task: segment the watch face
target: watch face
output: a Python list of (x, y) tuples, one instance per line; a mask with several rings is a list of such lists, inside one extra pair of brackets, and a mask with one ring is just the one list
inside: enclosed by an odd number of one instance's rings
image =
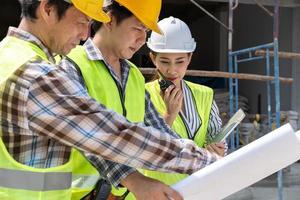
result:
[(159, 83), (161, 91), (165, 92), (164, 91), (170, 86), (174, 84), (171, 82), (172, 81), (162, 79), (158, 81), (160, 82)]

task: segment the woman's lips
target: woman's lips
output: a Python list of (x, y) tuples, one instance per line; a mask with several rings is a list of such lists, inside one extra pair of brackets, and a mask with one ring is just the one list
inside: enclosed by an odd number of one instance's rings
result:
[(169, 77), (165, 78), (170, 81), (174, 81), (178, 78), (176, 77), (170, 77), (172, 78)]

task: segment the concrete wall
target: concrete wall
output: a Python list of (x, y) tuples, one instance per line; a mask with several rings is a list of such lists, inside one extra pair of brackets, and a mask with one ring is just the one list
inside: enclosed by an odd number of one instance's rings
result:
[(214, 51), (215, 43), (218, 42), (214, 36), (214, 21), (212, 20), (207, 16), (201, 18), (196, 21), (192, 21), (189, 23), (192, 34), (197, 43), (197, 47), (194, 53), (193, 54), (193, 59), (191, 64), (190, 69), (207, 70), (216, 70), (216, 65), (218, 64), (214, 62), (215, 60), (215, 56)]
[(19, 4), (17, 0), (1, 0), (0, 13), (0, 38), (1, 40), (5, 36), (7, 32), (7, 28), (10, 26), (17, 26), (19, 22), (20, 16), (20, 8)]
[[(293, 60), (292, 63), (292, 77), (294, 78), (294, 82), (292, 88), (292, 99), (291, 101), (292, 109), (300, 113), (300, 94), (299, 90), (300, 84), (300, 60)], [(300, 24), (299, 26), (300, 18), (300, 8), (294, 8), (292, 13), (293, 17), (293, 20), (289, 22), (293, 25), (292, 29), (293, 33), (292, 34), (292, 48), (293, 52), (296, 52), (300, 53)], [(299, 124), (300, 119), (299, 121), (298, 119), (298, 127), (300, 127)]]
[[(273, 38), (273, 19), (257, 6), (253, 5), (240, 5), (235, 12), (234, 19), (234, 29), (233, 50), (237, 50), (267, 43), (272, 42)], [(248, 98), (252, 114), (257, 112), (258, 95), (261, 94), (262, 100), (261, 99), (262, 104), (261, 109), (264, 114), (266, 111), (266, 96), (267, 98), (266, 90), (266, 86), (265, 82), (251, 81), (242, 80), (239, 85), (239, 92)], [(280, 51), (292, 51), (292, 40), (293, 26), (291, 22), (293, 18), (293, 13), (291, 8), (280, 8), (280, 26), (279, 47)], [(241, 64), (239, 67), (239, 72), (244, 73), (265, 74), (265, 66), (264, 62), (250, 62), (252, 63)], [(292, 87), (291, 85), (281, 84), (281, 110), (291, 110), (291, 93)], [(292, 64), (291, 60), (286, 60), (280, 59), (280, 76), (287, 77), (292, 77)]]
[[(190, 26), (193, 34), (198, 43), (192, 65), (192, 69), (199, 69), (227, 71), (227, 31), (222, 27), (210, 18), (206, 16), (199, 19), (191, 23)], [(233, 50), (237, 50), (272, 42), (273, 40), (273, 19), (256, 5), (246, 5), (240, 4), (234, 13), (234, 23)], [(300, 28), (299, 24), (300, 18), (300, 8), (280, 8), (280, 20), (279, 51), (300, 52)], [(295, 110), (300, 112), (300, 92), (297, 86), (300, 84), (300, 61), (294, 60), (280, 59), (280, 76), (285, 77), (292, 77), (296, 80), (293, 85), (281, 84), (281, 110)], [(265, 82), (240, 80), (239, 85), (239, 93), (249, 98), (250, 112), (254, 113), (258, 112), (258, 96), (261, 95), (261, 112), (266, 114), (267, 106), (267, 86)], [(250, 62), (252, 63), (241, 64), (239, 68), (239, 72), (246, 73), (260, 74), (265, 75), (265, 62)], [(213, 14), (227, 24), (227, 8), (224, 7)], [(268, 8), (273, 12), (273, 7)], [(272, 98), (274, 103), (274, 98)]]
[[(192, 69), (214, 70), (227, 71), (227, 31), (220, 25), (207, 16), (194, 21), (189, 22), (190, 27), (194, 36), (197, 41), (197, 48), (191, 66)], [(234, 23), (233, 50), (237, 50), (272, 42), (273, 40), (273, 19), (257, 6), (240, 4), (234, 13)], [(280, 51), (289, 51), (300, 52), (299, 31), (299, 21), (300, 14), (299, 9), (285, 8), (280, 8), (280, 24), (279, 47)], [(261, 95), (261, 112), (266, 114), (267, 106), (267, 87), (266, 82), (240, 80), (239, 85), (239, 92), (249, 99), (250, 109), (250, 113), (255, 113), (259, 110), (258, 105), (258, 96)], [(281, 84), (281, 110), (287, 110), (294, 109), (300, 111), (300, 96), (299, 92), (294, 92), (292, 101), (292, 90), (297, 91), (296, 84), (291, 85)], [(299, 65), (299, 62), (290, 60), (280, 59), (280, 76), (285, 77), (294, 77), (298, 74), (300, 83), (300, 70), (293, 66)], [(239, 68), (239, 72), (244, 73), (265, 74), (265, 62), (250, 62), (252, 63), (241, 64)], [(215, 12), (212, 13), (227, 25), (227, 8), (223, 7)], [(273, 12), (273, 7), (268, 8)], [(294, 20), (294, 24), (290, 23)]]

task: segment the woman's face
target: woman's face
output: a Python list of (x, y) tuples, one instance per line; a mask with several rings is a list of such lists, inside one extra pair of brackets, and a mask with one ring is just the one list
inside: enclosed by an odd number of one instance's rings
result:
[(188, 66), (191, 60), (192, 53), (154, 53), (156, 54), (150, 53), (150, 58), (151, 56), (152, 61), (156, 67), (164, 77), (164, 79), (166, 79), (171, 81), (178, 87), (179, 87), (181, 81), (185, 75)]

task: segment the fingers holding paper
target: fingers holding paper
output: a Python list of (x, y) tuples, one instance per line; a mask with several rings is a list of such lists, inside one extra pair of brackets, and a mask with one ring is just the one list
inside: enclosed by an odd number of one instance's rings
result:
[(218, 154), (218, 155), (223, 157), (225, 155), (226, 151), (227, 148), (225, 143), (224, 142), (220, 142), (218, 143), (212, 143), (207, 145), (206, 148), (208, 151)]

